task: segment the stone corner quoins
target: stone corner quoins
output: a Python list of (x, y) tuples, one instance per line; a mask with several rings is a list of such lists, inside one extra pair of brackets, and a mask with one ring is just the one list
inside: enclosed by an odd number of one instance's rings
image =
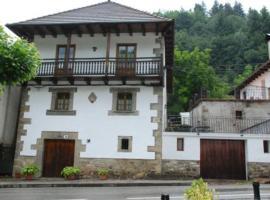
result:
[(150, 106), (150, 110), (155, 110), (157, 111), (157, 115), (155, 116), (151, 116), (151, 123), (156, 123), (157, 125), (157, 129), (153, 130), (153, 136), (155, 139), (155, 145), (153, 146), (148, 146), (147, 149), (148, 152), (154, 152), (155, 154), (155, 159), (157, 160), (161, 160), (161, 151), (162, 137), (161, 132), (162, 134), (162, 117), (163, 99), (163, 88), (161, 87), (154, 87), (153, 90), (154, 95), (158, 96), (157, 97), (157, 103), (151, 103)]

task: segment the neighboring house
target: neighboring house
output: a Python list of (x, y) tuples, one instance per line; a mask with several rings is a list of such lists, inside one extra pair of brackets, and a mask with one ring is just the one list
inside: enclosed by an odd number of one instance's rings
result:
[(7, 86), (4, 91), (4, 92), (0, 94), (0, 164), (0, 175), (8, 175), (12, 174), (13, 157), (14, 153), (15, 146), (16, 132), (18, 115), (20, 99), (20, 87), (17, 87)]
[[(235, 94), (237, 99), (264, 100), (268, 99), (269, 101), (270, 99), (270, 60), (267, 61), (263, 64), (257, 69), (235, 89)], [(268, 44), (269, 54), (269, 58), (270, 59), (270, 34), (266, 34), (266, 40)]]
[(52, 177), (60, 176), (60, 172), (64, 166), (79, 166), (85, 176), (90, 176), (98, 167), (108, 167), (114, 175), (125, 177), (134, 177), (148, 175), (160, 175), (162, 168), (162, 132), (165, 124), (167, 92), (171, 92), (172, 84), (172, 78), (174, 31), (174, 21), (131, 8), (114, 2), (109, 1), (94, 5), (7, 25), (8, 28), (18, 35), (32, 41), (39, 50), (42, 58), (42, 64), (37, 73), (37, 77), (23, 86), (23, 90), (13, 172), (17, 171), (27, 163), (36, 163), (41, 169), (41, 176)]
[[(201, 176), (205, 178), (225, 178), (240, 179), (260, 177), (269, 177), (270, 173), (270, 100), (269, 96), (270, 78), (270, 61), (268, 61), (260, 67), (237, 88), (236, 98), (227, 100), (217, 99), (210, 99), (204, 98), (197, 100), (190, 110), (190, 117), (183, 118), (183, 116), (169, 117), (167, 131), (163, 133), (163, 167), (168, 173), (183, 174), (187, 174), (191, 176)], [(267, 35), (269, 45), (270, 35)]]

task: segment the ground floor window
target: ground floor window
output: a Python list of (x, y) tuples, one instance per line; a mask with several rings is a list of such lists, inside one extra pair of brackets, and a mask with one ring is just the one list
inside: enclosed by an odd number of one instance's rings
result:
[(264, 140), (263, 143), (264, 153), (270, 153), (269, 151), (270, 147), (270, 141), (266, 140)]
[(131, 152), (132, 150), (132, 137), (130, 136), (119, 136), (118, 139), (118, 152)]
[(177, 151), (184, 151), (184, 139), (182, 138), (177, 138)]

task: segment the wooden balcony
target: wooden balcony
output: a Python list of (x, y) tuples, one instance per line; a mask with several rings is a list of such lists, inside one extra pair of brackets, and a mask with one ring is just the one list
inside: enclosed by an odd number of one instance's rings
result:
[(67, 61), (63, 60), (50, 59), (46, 59), (42, 60), (42, 64), (37, 73), (37, 78), (48, 77), (94, 77), (129, 78), (133, 79), (137, 77), (137, 78), (146, 77), (163, 77), (162, 58), (158, 57), (145, 57), (143, 58), (130, 59), (108, 58), (110, 59), (102, 58), (78, 58)]

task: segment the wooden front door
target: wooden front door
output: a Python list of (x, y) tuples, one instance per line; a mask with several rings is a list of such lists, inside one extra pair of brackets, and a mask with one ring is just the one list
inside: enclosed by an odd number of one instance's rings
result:
[(122, 77), (131, 77), (135, 75), (136, 61), (136, 44), (118, 44), (117, 47), (117, 61), (116, 59), (117, 66), (116, 71), (116, 75)]
[(48, 139), (44, 141), (44, 148), (43, 169), (43, 176), (46, 177), (59, 177), (61, 172), (64, 167), (69, 166), (73, 166), (74, 164), (74, 155), (75, 141), (73, 140), (60, 140)]
[(212, 179), (210, 178), (217, 179), (245, 179), (246, 175), (245, 164), (245, 145), (244, 141), (236, 140), (213, 140), (201, 139), (201, 144), (200, 167), (202, 177)]

